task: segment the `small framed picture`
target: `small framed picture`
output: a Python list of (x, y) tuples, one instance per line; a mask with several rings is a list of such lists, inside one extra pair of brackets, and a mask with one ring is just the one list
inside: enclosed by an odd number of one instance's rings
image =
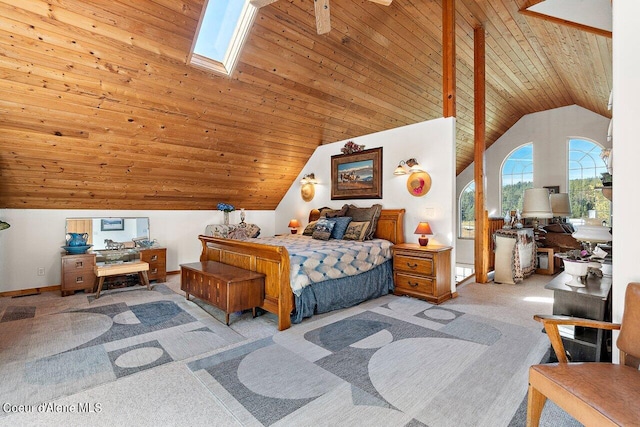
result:
[(560, 193), (560, 187), (558, 186), (544, 186), (544, 188), (548, 189), (550, 195), (551, 194), (556, 194)]
[(107, 219), (102, 219), (101, 222), (101, 231), (119, 231), (124, 230), (124, 219), (122, 218), (111, 218)]

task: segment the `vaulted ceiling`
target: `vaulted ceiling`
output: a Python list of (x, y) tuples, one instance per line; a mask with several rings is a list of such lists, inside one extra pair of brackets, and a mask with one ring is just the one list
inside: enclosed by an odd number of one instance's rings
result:
[[(317, 146), (442, 116), (441, 0), (394, 0), (388, 7), (365, 0), (331, 0), (331, 32), (317, 35), (313, 0), (280, 0), (260, 9), (233, 75), (225, 78), (186, 64), (204, 0), (58, 0), (0, 1), (0, 208), (207, 209), (214, 209), (219, 201), (250, 209), (274, 209)], [(473, 159), (473, 27), (481, 25), (486, 29), (487, 142), (489, 146), (524, 114), (575, 104), (609, 117), (606, 106), (611, 88), (611, 39), (518, 13), (532, 0), (456, 0), (457, 172), (462, 171)]]

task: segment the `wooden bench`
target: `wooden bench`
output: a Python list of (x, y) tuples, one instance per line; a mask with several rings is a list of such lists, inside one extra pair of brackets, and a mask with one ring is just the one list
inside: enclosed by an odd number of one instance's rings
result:
[(99, 297), (104, 283), (105, 277), (123, 275), (133, 273), (138, 273), (141, 284), (146, 286), (148, 290), (151, 290), (147, 272), (149, 269), (149, 263), (137, 260), (137, 261), (115, 264), (97, 264), (94, 269), (95, 274), (98, 279), (98, 285), (95, 297), (97, 300)]
[(181, 265), (181, 289), (185, 292), (187, 300), (191, 294), (226, 312), (226, 324), (229, 325), (229, 315), (233, 312), (252, 309), (254, 318), (256, 314), (256, 308), (264, 302), (264, 292), (265, 275), (229, 265), (213, 261), (205, 261)]

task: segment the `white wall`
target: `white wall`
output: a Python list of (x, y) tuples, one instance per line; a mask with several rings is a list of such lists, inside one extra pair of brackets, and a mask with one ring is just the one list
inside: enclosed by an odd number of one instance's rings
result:
[[(638, 226), (638, 212), (640, 212), (640, 198), (635, 187), (640, 180), (640, 146), (638, 142), (640, 110), (640, 57), (638, 49), (638, 30), (640, 26), (640, 1), (622, 0), (613, 2), (613, 86), (614, 90), (613, 107), (613, 154), (615, 158), (613, 174), (614, 178), (613, 199), (613, 320), (617, 322), (621, 320), (624, 305), (624, 292), (628, 283), (634, 281), (640, 281), (640, 270), (638, 266), (638, 243), (640, 239), (640, 230)], [(619, 355), (617, 351), (613, 354), (617, 361)]]
[[(505, 159), (512, 151), (524, 144), (533, 143), (534, 169), (534, 187), (551, 186), (560, 185), (560, 192), (566, 192), (568, 188), (567, 164), (568, 146), (568, 138), (579, 137), (594, 141), (606, 147), (610, 146), (606, 139), (610, 119), (583, 108), (574, 105), (525, 115), (497, 140), (486, 152), (485, 168), (486, 180), (486, 206), (490, 217), (504, 217), (500, 204), (500, 170)], [(457, 239), (457, 263), (474, 264), (474, 241), (470, 239)], [(456, 177), (456, 205), (465, 186), (474, 179), (473, 163)]]
[[(170, 211), (92, 210), (38, 210), (4, 209), (0, 211), (0, 218), (12, 226), (0, 232), (0, 292), (56, 285), (60, 285), (60, 260), (61, 246), (65, 245), (65, 219), (73, 217), (149, 217), (150, 224), (150, 237), (157, 240), (159, 244), (167, 248), (167, 271), (178, 271), (180, 264), (199, 260), (201, 246), (197, 236), (203, 233), (207, 224), (223, 222), (223, 214), (219, 211)], [(246, 221), (261, 226), (261, 235), (272, 235), (274, 231), (274, 211), (246, 211)], [(239, 222), (239, 211), (231, 212), (231, 222)], [(45, 267), (45, 276), (38, 276), (36, 270), (41, 267)]]
[[(405, 208), (405, 241), (417, 243), (418, 236), (413, 233), (419, 221), (428, 220), (434, 233), (430, 238), (430, 243), (453, 246), (455, 233), (455, 201), (453, 197), (455, 189), (455, 119), (437, 119), (350, 139), (356, 143), (365, 145), (365, 149), (383, 147), (383, 195), (383, 199), (331, 200), (331, 156), (339, 154), (347, 140), (325, 145), (318, 147), (278, 206), (275, 215), (276, 221), (275, 228), (277, 233), (288, 233), (287, 225), (291, 218), (296, 218), (305, 226), (308, 222), (308, 214), (311, 209), (326, 206), (338, 208), (347, 203), (365, 207), (379, 202), (386, 209)], [(432, 184), (430, 191), (424, 197), (414, 197), (405, 189), (408, 175), (396, 176), (393, 173), (400, 161), (414, 157), (431, 176)], [(304, 202), (300, 195), (300, 181), (304, 175), (313, 172), (319, 183), (316, 187), (315, 198), (310, 202)], [(454, 271), (452, 271), (452, 291), (455, 291)], [(455, 247), (451, 259), (455, 261)]]
[[(345, 203), (353, 203), (362, 206), (380, 203), (386, 208), (405, 208), (405, 239), (409, 242), (417, 242), (417, 236), (412, 233), (419, 220), (428, 220), (434, 230), (433, 243), (452, 245), (454, 233), (455, 123), (454, 119), (439, 119), (352, 139), (368, 148), (383, 147), (383, 199), (330, 201), (330, 156), (338, 153), (346, 141), (320, 146), (312, 156), (275, 211), (246, 211), (246, 221), (261, 226), (261, 236), (290, 232), (287, 226), (289, 219), (296, 217), (306, 226), (309, 210), (324, 206), (341, 206)], [(180, 264), (197, 261), (202, 250), (197, 236), (203, 233), (207, 224), (223, 222), (223, 213), (218, 211), (46, 210), (1, 209), (0, 219), (12, 224), (10, 228), (0, 232), (0, 292), (29, 289), (60, 284), (60, 254), (65, 243), (65, 218), (94, 217), (150, 217), (150, 238), (167, 248), (167, 271), (178, 271)], [(406, 189), (407, 176), (394, 177), (393, 172), (400, 161), (414, 156), (432, 177), (431, 191), (421, 198), (412, 197)], [(305, 203), (300, 196), (300, 179), (308, 172), (315, 172), (320, 184), (316, 186), (316, 197), (311, 203)], [(239, 223), (239, 211), (231, 212), (231, 222)], [(45, 267), (45, 276), (37, 276), (39, 267)]]

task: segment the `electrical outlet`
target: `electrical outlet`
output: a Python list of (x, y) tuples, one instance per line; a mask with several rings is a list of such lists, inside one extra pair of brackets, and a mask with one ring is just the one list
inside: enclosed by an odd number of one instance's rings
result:
[(39, 267), (37, 270), (37, 275), (40, 276), (44, 276), (45, 274), (45, 268), (43, 267)]

